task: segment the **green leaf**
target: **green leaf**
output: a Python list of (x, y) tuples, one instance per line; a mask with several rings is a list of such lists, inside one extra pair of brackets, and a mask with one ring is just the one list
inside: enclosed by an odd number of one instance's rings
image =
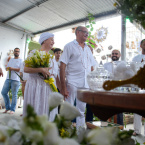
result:
[(95, 30), (94, 29), (93, 26), (90, 30), (91, 31)]
[(14, 71), (21, 80), (22, 81), (24, 81), (20, 75), (16, 72)]
[(92, 48), (94, 48), (96, 47), (92, 44), (90, 44)]
[(96, 24), (95, 20), (94, 22), (93, 20), (92, 24)]
[(94, 20), (96, 18), (92, 17), (91, 16), (91, 20)]
[(86, 28), (89, 28), (90, 26), (91, 25), (87, 25)]
[[(89, 42), (89, 40), (87, 39), (86, 42)], [(89, 37), (88, 37), (89, 38)]]
[(90, 42), (95, 43), (91, 38)]
[(140, 145), (139, 141), (138, 143), (136, 139), (136, 145)]

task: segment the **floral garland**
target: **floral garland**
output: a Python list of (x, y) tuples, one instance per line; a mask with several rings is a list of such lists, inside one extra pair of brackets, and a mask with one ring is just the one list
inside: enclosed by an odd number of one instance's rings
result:
[(115, 1), (114, 5), (117, 9), (121, 11), (122, 14), (126, 15), (126, 17), (128, 17), (132, 23), (134, 21), (138, 23), (145, 29), (145, 0), (116, 0), (116, 3)]

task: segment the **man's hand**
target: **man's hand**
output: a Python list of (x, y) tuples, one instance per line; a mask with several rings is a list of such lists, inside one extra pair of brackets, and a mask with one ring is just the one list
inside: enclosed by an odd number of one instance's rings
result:
[(22, 81), (20, 78), (20, 82), (25, 85), (26, 84), (26, 80)]
[(3, 72), (1, 68), (0, 69), (0, 78), (2, 76), (3, 78)]
[(60, 92), (62, 92), (60, 93), (64, 96), (64, 100), (68, 98), (69, 97), (69, 93), (66, 88), (67, 87), (63, 88), (65, 87), (62, 87)]
[(9, 67), (9, 71), (12, 71), (14, 69), (11, 67)]
[(6, 71), (12, 71), (14, 69), (12, 67), (8, 67), (7, 66)]

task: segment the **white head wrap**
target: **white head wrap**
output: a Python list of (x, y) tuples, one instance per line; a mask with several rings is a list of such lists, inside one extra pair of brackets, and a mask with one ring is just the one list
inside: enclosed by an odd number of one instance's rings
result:
[(43, 33), (40, 35), (39, 41), (40, 45), (43, 43), (41, 42), (43, 42), (49, 38), (52, 37), (54, 37), (54, 34), (47, 32)]

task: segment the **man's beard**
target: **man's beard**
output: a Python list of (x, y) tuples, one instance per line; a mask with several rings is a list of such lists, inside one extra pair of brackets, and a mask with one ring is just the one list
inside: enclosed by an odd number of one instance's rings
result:
[(119, 59), (119, 57), (113, 56), (112, 59), (112, 61), (118, 61)]
[(16, 57), (20, 56), (18, 54), (14, 54), (15, 58)]

